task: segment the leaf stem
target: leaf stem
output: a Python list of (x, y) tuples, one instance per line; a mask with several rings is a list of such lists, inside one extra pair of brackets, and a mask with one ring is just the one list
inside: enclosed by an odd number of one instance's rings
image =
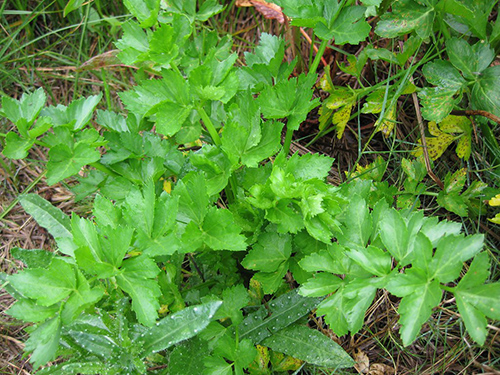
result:
[(119, 175), (101, 163), (99, 162), (95, 162), (90, 164), (88, 164), (98, 170), (107, 174), (111, 176), (117, 177)]
[(316, 55), (309, 69), (309, 74), (316, 74), (316, 71), (318, 67), (322, 57), (326, 49), (328, 42), (328, 40), (322, 40), (320, 46)]
[(215, 145), (220, 146), (221, 144), (221, 139), (213, 123), (208, 115), (204, 109), (202, 105), (198, 105), (197, 108), (198, 112), (200, 115), (206, 128), (210, 135)]

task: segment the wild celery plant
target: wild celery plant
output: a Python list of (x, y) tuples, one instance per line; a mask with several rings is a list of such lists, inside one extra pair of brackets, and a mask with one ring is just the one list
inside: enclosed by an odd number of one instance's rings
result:
[[(485, 343), (487, 318), (500, 319), (498, 307), (500, 283), (488, 283), (489, 263), (481, 235), (463, 236), (460, 224), (424, 217), (422, 211), (393, 210), (394, 193), (388, 185), (361, 179), (336, 188), (326, 182), (333, 160), (322, 155), (287, 156), (291, 134), (320, 101), (311, 100), (317, 77), (314, 71), (290, 79), (294, 64), (283, 63), (284, 40), (263, 33), (259, 46), (245, 57), (247, 67), (236, 67), (230, 37), (220, 37), (199, 25), (223, 8), (214, 1), (172, 1), (158, 12), (159, 0), (125, 2), (138, 20), (123, 25), (123, 35), (117, 44), (122, 62), (156, 70), (161, 79), (142, 79), (134, 89), (119, 94), (128, 112), (127, 116), (97, 109), (96, 121), (103, 131), (99, 132), (89, 123), (102, 96), (85, 97), (65, 106), (45, 107), (45, 94), (40, 89), (19, 99), (2, 98), (2, 112), (17, 128), (6, 136), (4, 156), (24, 159), (34, 143), (48, 148), (47, 182), (53, 184), (87, 170), (73, 191), (79, 199), (96, 193), (91, 218), (69, 217), (37, 195), (25, 194), (19, 198), (25, 210), (53, 235), (58, 249), (53, 253), (37, 250), (12, 249), (12, 255), (27, 267), (13, 276), (2, 275), (7, 290), (18, 300), (9, 310), (9, 315), (32, 324), (26, 348), (36, 369), (60, 356), (64, 362), (38, 370), (39, 374), (127, 374), (160, 373), (165, 367), (170, 374), (266, 374), (283, 370), (283, 355), (269, 356), (269, 351), (297, 358), (295, 369), (305, 364), (335, 369), (353, 366), (352, 358), (330, 339), (306, 326), (308, 313), (316, 308), (337, 335), (358, 332), (378, 289), (385, 289), (402, 299), (399, 308), (402, 341), (405, 346), (413, 342), (445, 292), (453, 294), (468, 332), (479, 345)], [(285, 11), (324, 40), (334, 37), (355, 43), (365, 39), (370, 29), (364, 19), (365, 7), (329, 1), (306, 3), (297, 8), (282, 2)], [(342, 37), (343, 22), (361, 24), (354, 35)], [(284, 123), (278, 119), (286, 119), (287, 135), (284, 147), (280, 143)], [(301, 287), (293, 290), (284, 277), (289, 274)], [(468, 272), (460, 279), (464, 262), (474, 258)]]

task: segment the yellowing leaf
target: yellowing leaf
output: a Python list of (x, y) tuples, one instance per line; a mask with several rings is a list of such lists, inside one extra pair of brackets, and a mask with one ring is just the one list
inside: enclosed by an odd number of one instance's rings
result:
[(332, 122), (336, 126), (337, 134), (337, 138), (340, 139), (342, 138), (345, 128), (350, 117), (351, 111), (353, 106), (351, 105), (346, 105), (343, 107), (333, 115)]
[(327, 108), (332, 109), (337, 109), (341, 107), (342, 106), (346, 105), (352, 101), (352, 93), (351, 93), (346, 90), (336, 90), (332, 92), (331, 92), (330, 96), (324, 101), (324, 104)]
[(168, 180), (164, 180), (163, 185), (163, 190), (169, 194), (171, 193), (172, 189), (172, 182)]
[(379, 118), (375, 124), (376, 131), (379, 131), (383, 133), (386, 138), (391, 134), (395, 125), (396, 121), (396, 104), (395, 104), (389, 108), (384, 117)]
[(463, 116), (457, 116), (449, 115), (440, 122), (439, 125), (440, 130), (447, 133), (456, 133), (469, 132), (470, 134), (471, 128), (471, 121), (467, 117)]
[(500, 225), (500, 213), (498, 214), (493, 218), (489, 219), (488, 220), (496, 224)]
[(471, 154), (471, 135), (469, 134), (464, 134), (460, 139), (457, 145), (456, 152), (459, 157), (465, 160), (468, 160)]
[(489, 200), (488, 204), (491, 206), (500, 206), (500, 194), (497, 194), (497, 195)]

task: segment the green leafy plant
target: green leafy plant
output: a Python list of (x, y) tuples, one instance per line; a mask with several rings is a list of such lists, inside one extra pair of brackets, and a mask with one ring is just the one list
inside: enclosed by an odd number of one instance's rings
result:
[[(34, 144), (48, 148), (47, 181), (51, 185), (77, 174), (76, 199), (94, 198), (90, 217), (68, 216), (37, 195), (25, 194), (18, 197), (24, 209), (54, 236), (57, 251), (13, 249), (12, 255), (23, 262), (26, 268), (13, 275), (1, 275), (7, 289), (17, 301), (7, 313), (20, 320), (32, 323), (26, 348), (36, 369), (59, 357), (65, 361), (39, 370), (39, 374), (139, 374), (167, 367), (170, 374), (220, 374), (269, 373), (297, 369), (300, 364), (336, 369), (353, 366), (352, 358), (328, 337), (307, 326), (309, 313), (314, 309), (339, 336), (359, 331), (377, 290), (384, 289), (398, 297), (402, 344), (410, 345), (447, 292), (453, 295), (470, 336), (481, 345), (486, 341), (487, 318), (500, 319), (495, 304), (500, 296), (500, 283), (488, 282), (489, 256), (483, 252), (483, 235), (461, 235), (461, 224), (425, 217), (421, 211), (393, 209), (395, 190), (382, 180), (383, 166), (379, 160), (371, 181), (360, 178), (336, 188), (326, 182), (334, 159), (316, 154), (288, 156), (293, 133), (320, 102), (312, 97), (319, 60), (331, 37), (339, 44), (362, 42), (371, 30), (364, 13), (375, 10), (349, 2), (279, 2), (295, 25), (313, 28), (322, 43), (309, 73), (290, 78), (295, 63), (283, 63), (285, 42), (280, 38), (263, 33), (259, 46), (245, 56), (247, 67), (236, 67), (230, 37), (221, 37), (199, 25), (223, 9), (214, 1), (172, 1), (165, 7), (158, 1), (125, 1), (126, 5), (138, 20), (123, 24), (123, 36), (117, 43), (122, 61), (152, 72), (155, 80), (137, 74), (138, 85), (120, 95), (128, 116), (105, 110), (96, 110), (97, 129), (91, 121), (102, 96), (83, 98), (64, 106), (45, 107), (46, 96), (40, 89), (19, 99), (2, 98), (2, 113), (16, 128), (5, 136), (4, 157), (25, 158)], [(365, 113), (386, 113), (377, 129), (390, 135), (393, 107), (400, 96), (417, 90), (407, 80), (358, 90), (334, 88), (327, 78), (320, 83), (332, 95), (325, 102), (321, 113), (324, 130), (332, 120), (341, 134), (356, 102), (366, 95)], [(460, 215), (485, 186), (478, 184), (463, 193), (465, 171), (448, 176), (439, 203)], [(405, 162), (409, 177), (406, 195), (415, 196), (422, 190), (423, 166)], [(382, 58), (406, 65), (394, 54), (367, 52), (352, 64)], [(384, 18), (379, 29), (388, 28), (387, 20), (418, 4), (407, 1), (393, 5), (393, 14)], [(460, 279), (462, 267), (473, 258), (468, 272)], [(285, 142), (281, 145), (281, 133), (286, 125)], [(291, 288), (290, 277), (301, 287)], [(381, 3), (364, 2), (374, 8)]]

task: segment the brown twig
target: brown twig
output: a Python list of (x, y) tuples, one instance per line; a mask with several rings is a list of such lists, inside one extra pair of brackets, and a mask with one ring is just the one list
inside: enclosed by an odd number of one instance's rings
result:
[(497, 116), (489, 112), (482, 110), (453, 110), (450, 114), (457, 116), (475, 116), (477, 115), (485, 117), (497, 123), (498, 124), (500, 124), (500, 117)]
[(428, 174), (437, 185), (442, 189), (444, 189), (444, 185), (442, 181), (434, 174), (431, 168), (430, 162), (427, 145), (425, 135), (425, 131), (422, 117), (418, 100), (416, 93), (413, 93), (412, 96), (415, 108), (418, 123), (421, 136), (421, 140), (423, 149), (423, 153), (426, 169)]

